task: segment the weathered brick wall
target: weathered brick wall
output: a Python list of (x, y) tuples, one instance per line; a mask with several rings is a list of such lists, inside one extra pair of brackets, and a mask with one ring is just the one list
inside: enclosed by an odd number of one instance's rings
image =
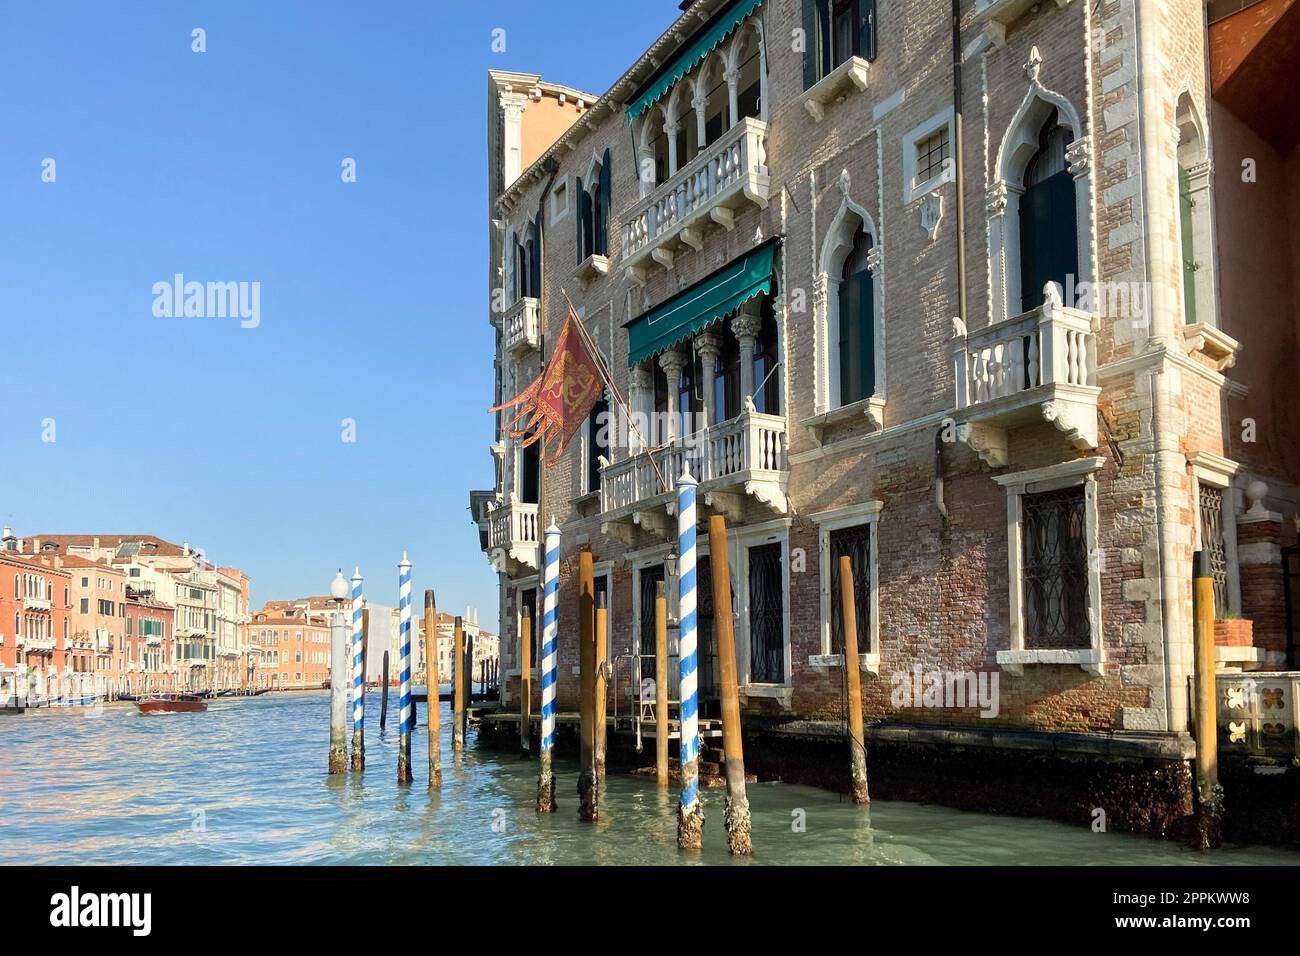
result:
[[(970, 448), (955, 442), (944, 447), (946, 524), (934, 502), (934, 435), (953, 408), (952, 317), (957, 314), (955, 185), (940, 184), (944, 212), (933, 240), (920, 223), (920, 199), (907, 203), (903, 183), (904, 136), (953, 104), (947, 7), (929, 0), (884, 0), (879, 5), (880, 43), (867, 88), (828, 105), (820, 123), (804, 109), (801, 57), (790, 41), (801, 20), (798, 0), (769, 0), (762, 11), (768, 68), (770, 201), (764, 209), (746, 205), (732, 231), (710, 230), (702, 251), (680, 250), (672, 270), (653, 269), (644, 288), (624, 278), (620, 264), (621, 214), (638, 200), (632, 137), (622, 114), (607, 116), (559, 158), (573, 209), (573, 176), (585, 175), (592, 155), (612, 150), (611, 273), (583, 288), (574, 278), (574, 216), (548, 229), (544, 273), (548, 348), (563, 318), (563, 290), (581, 307), (598, 343), (609, 348), (616, 384), (627, 394), (626, 322), (774, 235), (784, 236), (777, 267), (790, 466), (788, 546), (805, 554), (804, 570), (791, 573), (788, 600), (794, 713), (832, 716), (843, 713), (843, 670), (809, 664), (822, 651), (820, 555), (814, 513), (874, 499), (884, 503), (878, 525), (880, 676), (864, 674), (863, 695), (869, 717), (901, 716), (930, 721), (974, 721), (973, 710), (899, 712), (890, 702), (891, 675), (911, 668), (991, 671), (1010, 634), (1006, 493), (991, 476), (1071, 460), (1079, 455), (1052, 424), (1039, 420), (1009, 430), (1007, 466), (991, 470)], [(1179, 687), (1190, 661), (1190, 564), (1194, 524), (1191, 479), (1177, 452), (1223, 453), (1223, 376), (1185, 353), (1175, 315), (1123, 316), (1102, 310), (1098, 330), (1102, 468), (1097, 489), (1104, 667), (1100, 677), (1069, 666), (1027, 666), (1022, 676), (1001, 672), (999, 722), (1043, 729), (1181, 729), (1186, 712), (1176, 692), (1166, 713), (1166, 680)], [(1004, 45), (977, 48), (973, 3), (965, 4), (965, 163), (968, 327), (974, 332), (992, 320), (988, 188), (1007, 129), (1031, 87), (1026, 64), (1037, 47), (1041, 85), (1070, 101), (1091, 144), (1092, 226), (1086, 241), (1098, 280), (1143, 284), (1149, 275), (1148, 244), (1160, 249), (1162, 268), (1179, 262), (1174, 121), (1177, 96), (1186, 89), (1201, 109), (1206, 103), (1199, 2), (1163, 0), (1158, 64), (1140, 66), (1133, 0), (1041, 5), (1010, 28)], [(885, 343), (884, 432), (873, 433), (859, 420), (825, 429), (820, 445), (800, 423), (815, 414), (824, 345), (818, 341), (818, 276), (828, 232), (846, 196), (871, 217), (881, 251)], [(581, 546), (614, 563), (614, 635), (631, 641), (635, 555), (668, 539), (636, 529), (630, 541), (605, 536), (594, 503), (579, 503), (581, 458), (576, 441), (559, 465), (545, 472), (542, 510), (564, 530), (560, 625), (560, 702), (576, 708), (576, 588), (568, 570)], [(1159, 84), (1162, 169), (1142, 170), (1138, 75)], [(1177, 437), (1157, 463), (1150, 375), (1161, 370), (1168, 397), (1160, 411), (1162, 435)], [(520, 191), (512, 222), (536, 212), (539, 183)], [(518, 374), (519, 386), (536, 374), (535, 355)], [(772, 517), (750, 501), (746, 521)], [(1178, 273), (1153, 276), (1177, 290)]]

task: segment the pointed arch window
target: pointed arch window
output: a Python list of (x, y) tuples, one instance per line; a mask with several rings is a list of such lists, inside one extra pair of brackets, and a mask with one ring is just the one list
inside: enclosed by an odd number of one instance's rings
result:
[(575, 219), (577, 263), (581, 264), (593, 255), (608, 256), (609, 212), (611, 201), (610, 149), (606, 149), (602, 159), (598, 164), (594, 164), (585, 184), (582, 178), (577, 178), (577, 215)]
[(875, 391), (874, 370), (874, 302), (873, 277), (868, 263), (872, 242), (860, 222), (854, 233), (852, 245), (844, 261), (837, 292), (838, 302), (838, 354), (840, 405), (847, 405), (873, 395)]
[(1019, 205), (1021, 312), (1037, 308), (1044, 300), (1044, 286), (1049, 281), (1058, 283), (1063, 292), (1076, 287), (1079, 268), (1076, 187), (1066, 154), (1067, 147), (1074, 139), (1073, 129), (1061, 122), (1058, 110), (1053, 109), (1040, 129), (1037, 149), (1027, 162)]

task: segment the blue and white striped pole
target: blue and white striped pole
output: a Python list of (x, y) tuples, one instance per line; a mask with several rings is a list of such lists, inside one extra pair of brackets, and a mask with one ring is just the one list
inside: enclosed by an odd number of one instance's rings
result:
[(545, 529), (543, 543), (543, 606), (541, 660), (541, 739), (537, 801), (537, 811), (542, 812), (556, 811), (553, 765), (553, 751), (555, 740), (558, 645), (558, 600), (560, 545), (560, 531), (552, 519), (551, 525)]
[(363, 615), (363, 594), (362, 587), (363, 579), (357, 567), (352, 580), (352, 713), (353, 725), (351, 766), (353, 770), (364, 770), (364, 678)]
[(689, 472), (689, 464), (684, 464), (682, 475), (677, 480), (679, 594), (680, 724), (679, 748), (682, 779), (681, 797), (678, 813), (678, 842), (680, 848), (701, 848), (704, 817), (699, 798), (698, 670), (697, 635), (696, 554), (696, 495), (698, 483)]
[(399, 666), (400, 682), (400, 699), (399, 747), (397, 766), (397, 783), (410, 783), (413, 779), (410, 757), (412, 724), (411, 679), (410, 653), (411, 649), (411, 565), (405, 551), (399, 567), (399, 604), (400, 638)]

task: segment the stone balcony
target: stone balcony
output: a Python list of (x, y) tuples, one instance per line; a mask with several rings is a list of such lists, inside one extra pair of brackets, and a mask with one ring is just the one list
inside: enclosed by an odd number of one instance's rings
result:
[(624, 270), (629, 278), (643, 285), (655, 263), (671, 270), (677, 251), (685, 245), (697, 251), (703, 250), (705, 231), (716, 225), (731, 231), (738, 210), (749, 202), (761, 208), (768, 203), (770, 184), (765, 152), (768, 124), (753, 118), (744, 118), (648, 195), (641, 199), (623, 215), (622, 252)]
[(735, 519), (741, 518), (745, 496), (751, 496), (779, 516), (787, 513), (786, 482), (788, 471), (786, 417), (747, 411), (738, 416), (661, 447), (605, 466), (602, 470), (601, 489), (602, 531), (630, 540), (633, 525), (671, 539), (677, 533), (667, 517), (676, 513), (676, 493), (671, 486), (688, 462), (691, 473), (699, 482), (698, 501)]
[(1096, 379), (1096, 315), (1063, 305), (1054, 286), (1041, 308), (967, 334), (957, 323), (952, 341), (959, 436), (991, 467), (1001, 467), (1007, 463), (1007, 429), (1037, 421), (1051, 421), (1077, 451), (1097, 447), (1097, 407), (1100, 391)]
[(26, 611), (43, 611), (47, 612), (51, 610), (51, 602), (48, 598), (42, 597), (29, 597), (23, 597), (23, 609)]
[[(488, 528), (487, 554), (498, 569), (516, 571), (523, 567), (535, 572), (540, 568), (539, 551), (541, 532), (537, 504), (513, 501), (495, 503), (488, 506), (485, 517)], [(500, 567), (497, 563), (498, 556), (515, 566), (511, 568)]]
[(56, 642), (54, 636), (44, 636), (26, 638), (24, 644), (25, 648), (30, 651), (35, 650), (54, 650), (56, 646)]
[[(974, 24), (987, 39), (998, 46), (1005, 45), (1008, 30), (1029, 12), (1037, 12), (1043, 4), (1041, 0), (977, 0)], [(1054, 0), (1054, 6), (1061, 8), (1068, 6), (1071, 0)]]
[(503, 344), (506, 351), (514, 358), (518, 359), (529, 352), (540, 348), (539, 329), (539, 299), (531, 297), (521, 297), (505, 313), (503, 319)]

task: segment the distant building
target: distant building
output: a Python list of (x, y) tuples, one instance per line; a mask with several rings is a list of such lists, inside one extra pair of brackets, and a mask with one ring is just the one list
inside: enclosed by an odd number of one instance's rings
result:
[(313, 689), (322, 687), (330, 676), (330, 632), (328, 618), (297, 607), (268, 607), (252, 615), (249, 626), (251, 643), (260, 649), (260, 661), (256, 676), (257, 686), (275, 689)]
[[(0, 700), (10, 700), (25, 681), (34, 694), (43, 696), (51, 685), (66, 676), (65, 651), (70, 632), (69, 620), (71, 596), (68, 572), (57, 567), (52, 558), (24, 556), (0, 544), (0, 622)], [(5, 538), (10, 539), (9, 531), (5, 528)]]

